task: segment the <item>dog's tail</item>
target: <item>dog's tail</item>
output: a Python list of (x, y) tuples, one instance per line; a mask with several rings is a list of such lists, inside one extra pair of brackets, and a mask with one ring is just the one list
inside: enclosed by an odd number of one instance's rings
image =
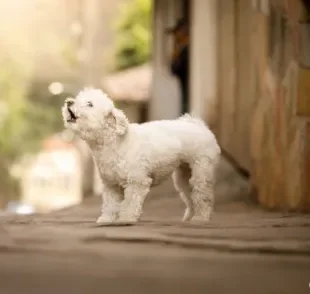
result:
[(185, 114), (179, 118), (179, 120), (186, 121), (190, 123), (193, 123), (202, 127), (207, 128), (208, 128), (208, 127), (205, 122), (201, 119), (197, 117), (195, 117), (189, 114)]

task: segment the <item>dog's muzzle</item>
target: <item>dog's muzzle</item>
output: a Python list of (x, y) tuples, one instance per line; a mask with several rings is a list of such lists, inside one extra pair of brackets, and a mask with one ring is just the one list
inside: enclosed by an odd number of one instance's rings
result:
[(65, 102), (69, 115), (69, 119), (68, 117), (67, 122), (71, 122), (72, 123), (76, 122), (77, 118), (76, 114), (74, 112), (71, 108), (74, 103), (74, 99), (70, 98), (68, 98)]

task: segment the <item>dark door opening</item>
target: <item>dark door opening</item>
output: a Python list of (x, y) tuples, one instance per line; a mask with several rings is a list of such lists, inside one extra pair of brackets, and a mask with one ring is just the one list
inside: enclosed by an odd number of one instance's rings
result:
[(171, 68), (172, 74), (176, 76), (179, 82), (181, 95), (181, 107), (180, 112), (183, 114), (189, 112), (190, 108), (190, 0), (182, 0), (180, 3), (181, 6), (179, 10), (180, 14), (176, 22), (174, 27), (171, 31), (173, 36), (174, 42), (174, 46), (172, 58), (171, 63)]

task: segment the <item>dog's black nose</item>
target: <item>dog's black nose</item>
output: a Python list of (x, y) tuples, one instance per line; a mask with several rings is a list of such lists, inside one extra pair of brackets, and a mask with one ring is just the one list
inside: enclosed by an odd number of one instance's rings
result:
[(73, 98), (69, 98), (65, 100), (66, 105), (69, 107), (73, 105), (74, 103), (74, 99)]

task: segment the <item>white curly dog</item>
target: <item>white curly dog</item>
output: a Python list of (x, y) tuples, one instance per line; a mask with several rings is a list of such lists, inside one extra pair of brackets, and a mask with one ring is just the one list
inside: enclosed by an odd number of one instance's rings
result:
[(115, 107), (111, 99), (99, 89), (85, 89), (79, 93), (75, 99), (67, 99), (62, 109), (65, 127), (72, 130), (82, 139), (86, 141), (92, 151), (103, 185), (102, 197), (103, 201), (101, 216), (97, 219), (97, 223), (108, 223), (116, 221), (129, 222), (135, 222), (139, 220), (142, 213), (144, 201), (151, 187), (160, 183), (172, 174), (175, 187), (186, 206), (183, 220), (209, 220), (213, 206), (215, 175), (215, 169), (219, 161), (221, 151), (214, 135), (200, 119), (185, 115), (175, 120), (165, 120), (136, 124), (129, 123), (123, 112)]

